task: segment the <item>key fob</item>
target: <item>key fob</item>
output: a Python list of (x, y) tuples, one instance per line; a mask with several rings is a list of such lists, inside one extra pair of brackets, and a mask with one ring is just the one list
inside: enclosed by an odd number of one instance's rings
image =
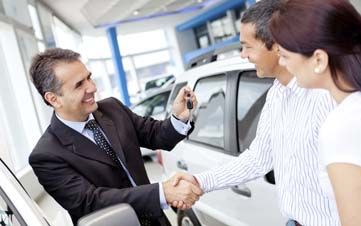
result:
[[(187, 109), (191, 110), (192, 108), (193, 110), (193, 103), (191, 99), (189, 99), (191, 98), (187, 99)], [(190, 98), (190, 95), (189, 96)]]

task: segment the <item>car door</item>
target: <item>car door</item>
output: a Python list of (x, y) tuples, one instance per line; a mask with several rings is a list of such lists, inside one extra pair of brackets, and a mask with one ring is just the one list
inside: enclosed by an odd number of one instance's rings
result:
[[(192, 150), (200, 143), (191, 139), (189, 140), (185, 140), (181, 142), (170, 152), (162, 151), (163, 165), (165, 175), (169, 176), (178, 171), (183, 170), (188, 170), (188, 167), (182, 154), (189, 154), (188, 150)], [(214, 91), (215, 95), (218, 91), (218, 96), (214, 95), (213, 98), (214, 101), (219, 100), (225, 95), (219, 94), (225, 91), (225, 74), (218, 76), (212, 76), (211, 82), (206, 82), (200, 86), (207, 88), (213, 87)], [(197, 118), (192, 118), (196, 123), (195, 129), (189, 138), (194, 137), (193, 134), (196, 133), (201, 135), (199, 139), (207, 140), (207, 135), (204, 133), (217, 133), (217, 127), (218, 126), (217, 122), (213, 128), (208, 128), (210, 131), (206, 129), (199, 130), (200, 127), (197, 125), (202, 122), (197, 122)], [(203, 94), (202, 92), (196, 92), (198, 103), (198, 107), (194, 110), (195, 112), (194, 116), (196, 117), (197, 113), (196, 112), (201, 111), (207, 110), (204, 99), (209, 99), (208, 93)], [(170, 112), (171, 104), (175, 98), (176, 94), (181, 88), (188, 83), (184, 82), (175, 85), (168, 102), (168, 112)], [(198, 166), (197, 164), (189, 164), (190, 168), (191, 166), (190, 172), (206, 170), (206, 168), (197, 169)], [(222, 137), (217, 137), (219, 138), (214, 140), (214, 143), (222, 143)], [(195, 163), (201, 158), (198, 156), (194, 156)], [(197, 155), (199, 152), (194, 150), (193, 154)], [(212, 117), (217, 117), (217, 115), (213, 115)], [(220, 111), (224, 111), (221, 108)], [(210, 123), (209, 126), (213, 126)], [(195, 167), (196, 169), (192, 169)]]
[[(177, 145), (171, 153), (165, 153), (164, 162), (166, 173), (170, 174), (171, 169), (176, 171), (175, 166), (180, 170), (185, 170), (193, 174), (209, 170), (230, 162), (249, 146), (254, 137), (260, 112), (264, 104), (266, 93), (273, 81), (267, 80), (261, 80), (257, 78), (254, 71), (247, 72), (235, 72), (207, 77), (199, 80), (194, 88), (199, 103), (194, 113), (195, 129), (187, 141), (184, 141)], [(200, 222), (204, 225), (210, 226), (231, 225), (237, 226), (282, 225), (285, 221), (278, 210), (275, 186), (263, 177), (254, 181), (228, 189), (216, 191), (205, 194), (193, 208)], [(173, 158), (166, 157), (171, 154)]]
[(0, 159), (0, 221), (0, 225), (11, 226), (30, 226), (34, 225), (41, 226), (48, 226), (49, 224), (42, 214), (39, 210), (39, 208), (29, 196), (15, 176), (2, 160)]
[(8, 198), (6, 197), (4, 192), (0, 189), (0, 225), (5, 226), (19, 226), (24, 225), (24, 222), (20, 215), (16, 210), (15, 212), (14, 206), (11, 206), (11, 204)]

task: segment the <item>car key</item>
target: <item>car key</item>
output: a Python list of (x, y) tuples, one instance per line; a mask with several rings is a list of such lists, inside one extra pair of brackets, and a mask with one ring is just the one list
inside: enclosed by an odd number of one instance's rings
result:
[[(192, 120), (192, 115), (193, 103), (191, 99), (191, 95), (189, 94), (186, 96), (188, 97), (187, 100), (186, 105), (187, 103), (187, 108), (189, 111), (188, 125), (190, 125), (190, 124)], [(187, 139), (189, 139), (188, 134), (187, 135)]]
[(189, 94), (186, 96), (188, 97), (187, 102), (187, 108), (189, 111), (189, 117), (188, 121), (190, 122), (192, 119), (192, 111), (191, 111), (193, 108), (193, 103), (191, 99), (191, 95)]

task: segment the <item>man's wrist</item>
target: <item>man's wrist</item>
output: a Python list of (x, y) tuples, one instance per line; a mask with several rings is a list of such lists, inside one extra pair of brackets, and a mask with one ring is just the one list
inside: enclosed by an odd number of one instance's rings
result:
[(185, 136), (187, 135), (189, 131), (192, 127), (192, 126), (188, 124), (190, 123), (185, 123), (182, 121), (178, 119), (172, 114), (171, 118), (171, 122), (174, 129), (180, 134)]
[(172, 116), (176, 119), (184, 123), (187, 123), (189, 121), (187, 120), (181, 119), (177, 114), (173, 113), (172, 112)]
[(159, 185), (159, 190), (160, 200), (160, 204), (162, 209), (167, 209), (169, 207), (168, 204), (166, 195), (166, 191), (164, 187), (165, 183), (164, 182), (160, 182)]

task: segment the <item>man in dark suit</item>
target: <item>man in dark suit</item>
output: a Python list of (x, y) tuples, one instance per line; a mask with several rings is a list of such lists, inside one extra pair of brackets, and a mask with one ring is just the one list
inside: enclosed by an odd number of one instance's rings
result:
[(135, 210), (143, 226), (170, 225), (162, 210), (167, 204), (181, 199), (190, 206), (197, 200), (201, 192), (196, 186), (185, 182), (174, 188), (170, 180), (162, 183), (150, 184), (145, 169), (140, 150), (140, 146), (155, 149), (171, 150), (177, 143), (183, 139), (191, 127), (187, 121), (189, 114), (186, 104), (186, 99), (190, 96), (196, 105), (196, 99), (192, 91), (186, 87), (181, 90), (174, 102), (172, 117), (163, 121), (156, 121), (151, 118), (141, 117), (133, 113), (119, 101), (114, 98), (108, 98), (98, 102), (93, 99), (97, 88), (91, 78), (91, 74), (80, 60), (80, 55), (70, 50), (56, 48), (48, 50), (35, 56), (30, 69), (30, 73), (33, 83), (47, 104), (53, 107), (54, 113), (50, 125), (40, 139), (29, 157), (29, 161), (39, 181), (44, 187), (47, 192), (69, 212), (75, 225), (79, 218), (93, 211), (118, 203), (129, 203)]

